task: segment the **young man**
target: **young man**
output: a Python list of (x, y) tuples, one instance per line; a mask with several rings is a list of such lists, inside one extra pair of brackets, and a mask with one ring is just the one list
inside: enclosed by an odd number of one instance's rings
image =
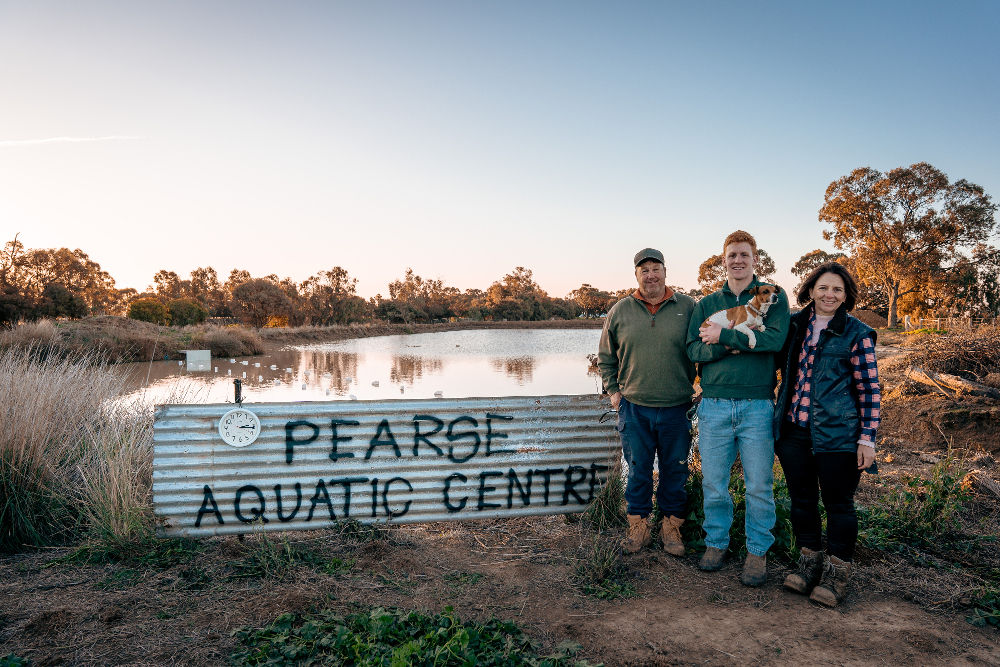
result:
[(761, 283), (753, 272), (758, 260), (756, 240), (746, 231), (736, 231), (726, 238), (722, 251), (728, 279), (719, 290), (699, 301), (692, 315), (687, 337), (687, 351), (691, 360), (700, 365), (702, 396), (698, 409), (699, 447), (702, 463), (706, 542), (706, 551), (699, 564), (700, 570), (715, 571), (722, 567), (729, 541), (729, 534), (733, 519), (733, 505), (729, 490), (730, 472), (738, 453), (741, 461), (746, 489), (745, 527), (748, 553), (740, 580), (747, 586), (761, 586), (766, 580), (766, 552), (775, 540), (771, 532), (776, 519), (773, 491), (774, 442), (771, 422), (776, 382), (773, 354), (781, 349), (789, 327), (789, 310), (787, 294), (781, 290), (777, 302), (769, 306), (764, 321), (765, 330), (756, 332), (756, 345), (751, 349), (746, 334), (714, 324), (702, 326), (706, 319), (717, 311), (745, 304), (753, 297), (752, 290)]
[(694, 367), (686, 355), (686, 335), (694, 301), (688, 296), (676, 293), (666, 285), (664, 260), (661, 251), (647, 248), (635, 254), (634, 263), (638, 290), (617, 302), (608, 313), (600, 341), (598, 360), (604, 387), (618, 413), (618, 429), (628, 470), (625, 494), (629, 525), (624, 550), (633, 554), (652, 541), (648, 518), (651, 510), (653, 457), (658, 459), (659, 480), (656, 491), (657, 503), (662, 515), (660, 534), (664, 550), (675, 556), (684, 556), (685, 550), (680, 531), (685, 515), (686, 495), (684, 487), (688, 473), (687, 459), (691, 443), (690, 424), (686, 414), (690, 407), (693, 393)]

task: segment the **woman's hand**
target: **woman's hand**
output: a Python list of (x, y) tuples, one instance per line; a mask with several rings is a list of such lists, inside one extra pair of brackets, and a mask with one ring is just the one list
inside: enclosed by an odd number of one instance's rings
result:
[(857, 451), (858, 470), (863, 470), (871, 466), (875, 459), (875, 452), (874, 448), (868, 445), (863, 445), (859, 444)]

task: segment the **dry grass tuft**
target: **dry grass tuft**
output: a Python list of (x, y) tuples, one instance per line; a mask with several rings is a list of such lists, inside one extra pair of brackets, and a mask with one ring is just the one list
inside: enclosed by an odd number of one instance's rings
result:
[(33, 347), (25, 349), (10, 347), (0, 351), (0, 498), (0, 552), (19, 550), (27, 545), (43, 545), (90, 533), (127, 539), (150, 526), (150, 497), (152, 411), (140, 405), (125, 405), (118, 401), (123, 389), (123, 377), (102, 365), (98, 354), (82, 356)]

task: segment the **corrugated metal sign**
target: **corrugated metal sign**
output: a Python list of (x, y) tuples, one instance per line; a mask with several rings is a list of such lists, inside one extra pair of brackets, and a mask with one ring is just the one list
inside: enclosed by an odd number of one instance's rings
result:
[[(328, 528), (335, 520), (354, 519), (363, 522), (414, 522), (576, 512), (584, 509), (607, 479), (610, 468), (621, 457), (613, 421), (598, 423), (608, 404), (597, 395), (296, 403), (168, 405), (158, 407), (154, 429), (153, 496), (161, 533), (168, 535), (213, 535), (253, 531)], [(236, 406), (254, 414), (219, 421)]]

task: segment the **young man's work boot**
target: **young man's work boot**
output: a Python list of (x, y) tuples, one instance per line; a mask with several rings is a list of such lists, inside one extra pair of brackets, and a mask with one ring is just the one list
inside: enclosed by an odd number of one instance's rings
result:
[(660, 525), (660, 536), (664, 551), (672, 555), (680, 557), (685, 556), (685, 549), (680, 531), (680, 527), (684, 524), (684, 519), (672, 516), (662, 518)]
[(835, 607), (845, 599), (852, 568), (851, 563), (843, 561), (831, 555), (826, 561), (821, 579), (812, 592), (809, 599), (829, 607)]
[(722, 568), (726, 554), (726, 550), (713, 547), (707, 547), (698, 564), (699, 569), (703, 571), (716, 571)]
[(784, 588), (800, 594), (809, 594), (820, 580), (823, 571), (825, 552), (817, 551), (802, 547), (797, 570), (787, 575), (783, 583)]
[(748, 553), (741, 575), (740, 580), (744, 585), (752, 587), (758, 587), (764, 584), (767, 578), (766, 561), (766, 556), (759, 556)]
[(651, 532), (649, 524), (645, 517), (637, 515), (627, 515), (629, 525), (627, 535), (623, 544), (623, 550), (628, 553), (636, 553), (651, 542)]

